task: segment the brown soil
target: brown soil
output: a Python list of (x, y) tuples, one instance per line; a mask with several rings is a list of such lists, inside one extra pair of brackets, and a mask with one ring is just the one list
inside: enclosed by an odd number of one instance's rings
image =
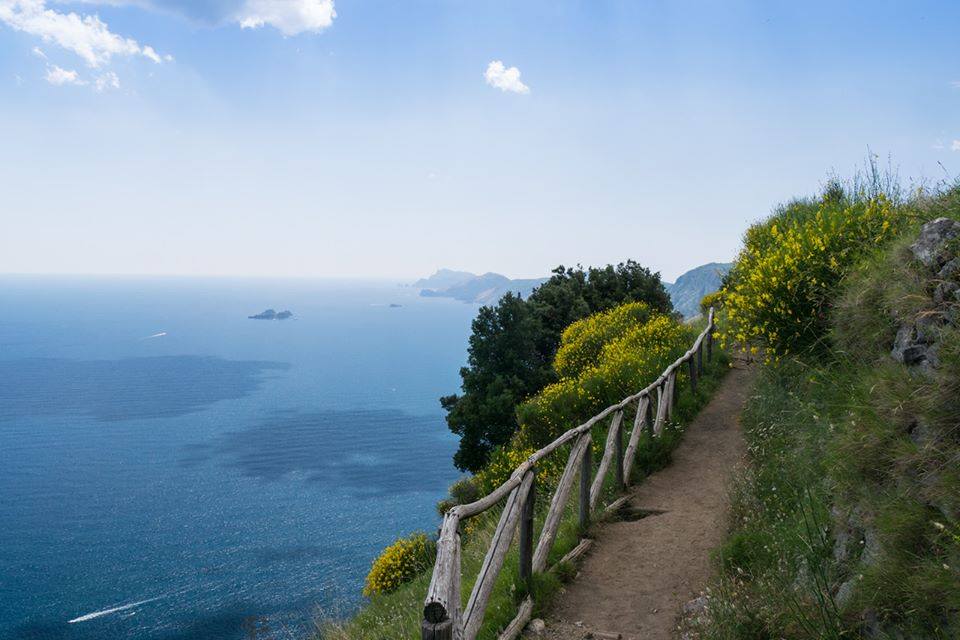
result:
[(715, 395), (688, 428), (669, 465), (631, 490), (628, 509), (654, 512), (641, 519), (610, 522), (597, 528), (595, 544), (583, 563), (577, 577), (559, 597), (546, 621), (544, 637), (553, 640), (581, 640), (590, 632), (621, 634), (624, 639), (665, 640), (676, 636), (677, 616), (683, 604), (696, 597), (712, 575), (710, 552), (722, 542), (727, 520), (729, 479), (744, 453), (744, 444), (739, 425), (739, 415), (749, 387), (751, 372), (740, 364), (725, 379)]

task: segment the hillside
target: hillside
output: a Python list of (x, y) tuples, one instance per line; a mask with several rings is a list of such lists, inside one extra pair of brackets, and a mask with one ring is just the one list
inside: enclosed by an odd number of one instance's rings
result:
[[(470, 272), (445, 269), (440, 269), (430, 276), (418, 280), (410, 286), (420, 289), (420, 296), (450, 298), (470, 303), (495, 304), (506, 292), (513, 292), (525, 299), (537, 287), (546, 282), (549, 278), (511, 279), (494, 271), (479, 275)], [(663, 283), (676, 310), (686, 318), (692, 318), (700, 314), (699, 304), (704, 295), (717, 291), (721, 285), (723, 276), (730, 270), (732, 263), (718, 263), (714, 262), (699, 266), (681, 275), (675, 283)]]
[(663, 283), (670, 296), (675, 310), (682, 314), (686, 318), (691, 318), (700, 314), (700, 302), (703, 297), (720, 289), (722, 284), (722, 279), (730, 270), (733, 265), (732, 263), (719, 263), (713, 262), (694, 268), (680, 276), (675, 283)]

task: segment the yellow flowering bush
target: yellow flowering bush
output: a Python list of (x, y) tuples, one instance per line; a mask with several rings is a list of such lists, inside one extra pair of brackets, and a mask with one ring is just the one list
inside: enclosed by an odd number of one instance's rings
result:
[(386, 548), (374, 562), (366, 578), (363, 595), (368, 596), (393, 592), (403, 584), (411, 580), (429, 567), (435, 558), (436, 550), (435, 542), (429, 539), (425, 533), (419, 532), (398, 540)]
[(516, 440), (533, 449), (543, 446), (565, 431), (579, 424), (608, 406), (639, 390), (654, 380), (666, 366), (687, 349), (693, 338), (692, 330), (668, 316), (655, 314), (649, 321), (632, 326), (604, 344), (594, 362), (574, 376), (562, 378), (559, 382), (547, 386), (536, 396), (518, 407), (519, 433)]
[(869, 199), (850, 200), (833, 197), (791, 203), (767, 220), (748, 229), (743, 246), (722, 295), (726, 317), (719, 335), (723, 342), (765, 347), (768, 357), (778, 357), (815, 344), (826, 332), (828, 311), (839, 282), (869, 249), (895, 236), (906, 222), (905, 216), (883, 195)]
[(568, 378), (577, 376), (587, 368), (595, 364), (605, 344), (611, 340), (620, 336), (629, 329), (647, 321), (650, 316), (650, 307), (641, 301), (622, 305), (587, 317), (568, 326), (562, 334), (561, 343), (554, 360), (554, 368), (561, 378)]

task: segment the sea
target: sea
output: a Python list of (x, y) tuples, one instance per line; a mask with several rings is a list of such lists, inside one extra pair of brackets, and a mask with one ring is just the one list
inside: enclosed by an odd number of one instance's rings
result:
[[(374, 557), (399, 535), (437, 529), (436, 503), (459, 474), (451, 462), (458, 441), (447, 429), (438, 397), (457, 392), (475, 306), (441, 298), (420, 298), (416, 290), (391, 281), (286, 279), (0, 276), (0, 638), (7, 640), (238, 640), (242, 638), (303, 638), (317, 619), (346, 617), (362, 603), (361, 588)], [(247, 318), (268, 308), (294, 312), (286, 321)]]

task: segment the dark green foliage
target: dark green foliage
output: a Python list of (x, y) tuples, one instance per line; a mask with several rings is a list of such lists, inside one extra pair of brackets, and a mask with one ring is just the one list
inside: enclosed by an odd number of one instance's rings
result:
[(671, 303), (658, 275), (632, 261), (613, 266), (586, 269), (557, 267), (549, 281), (540, 286), (525, 300), (512, 294), (505, 295), (496, 306), (483, 306), (473, 322), (468, 351), (468, 366), (461, 369), (462, 393), (441, 398), (441, 404), (448, 411), (447, 420), (450, 430), (460, 436), (460, 446), (453, 460), (459, 469), (475, 472), (482, 468), (494, 448), (507, 442), (517, 429), (515, 407), (557, 378), (551, 366), (563, 330), (574, 321), (627, 302), (640, 301), (647, 303), (653, 311), (670, 312)]

